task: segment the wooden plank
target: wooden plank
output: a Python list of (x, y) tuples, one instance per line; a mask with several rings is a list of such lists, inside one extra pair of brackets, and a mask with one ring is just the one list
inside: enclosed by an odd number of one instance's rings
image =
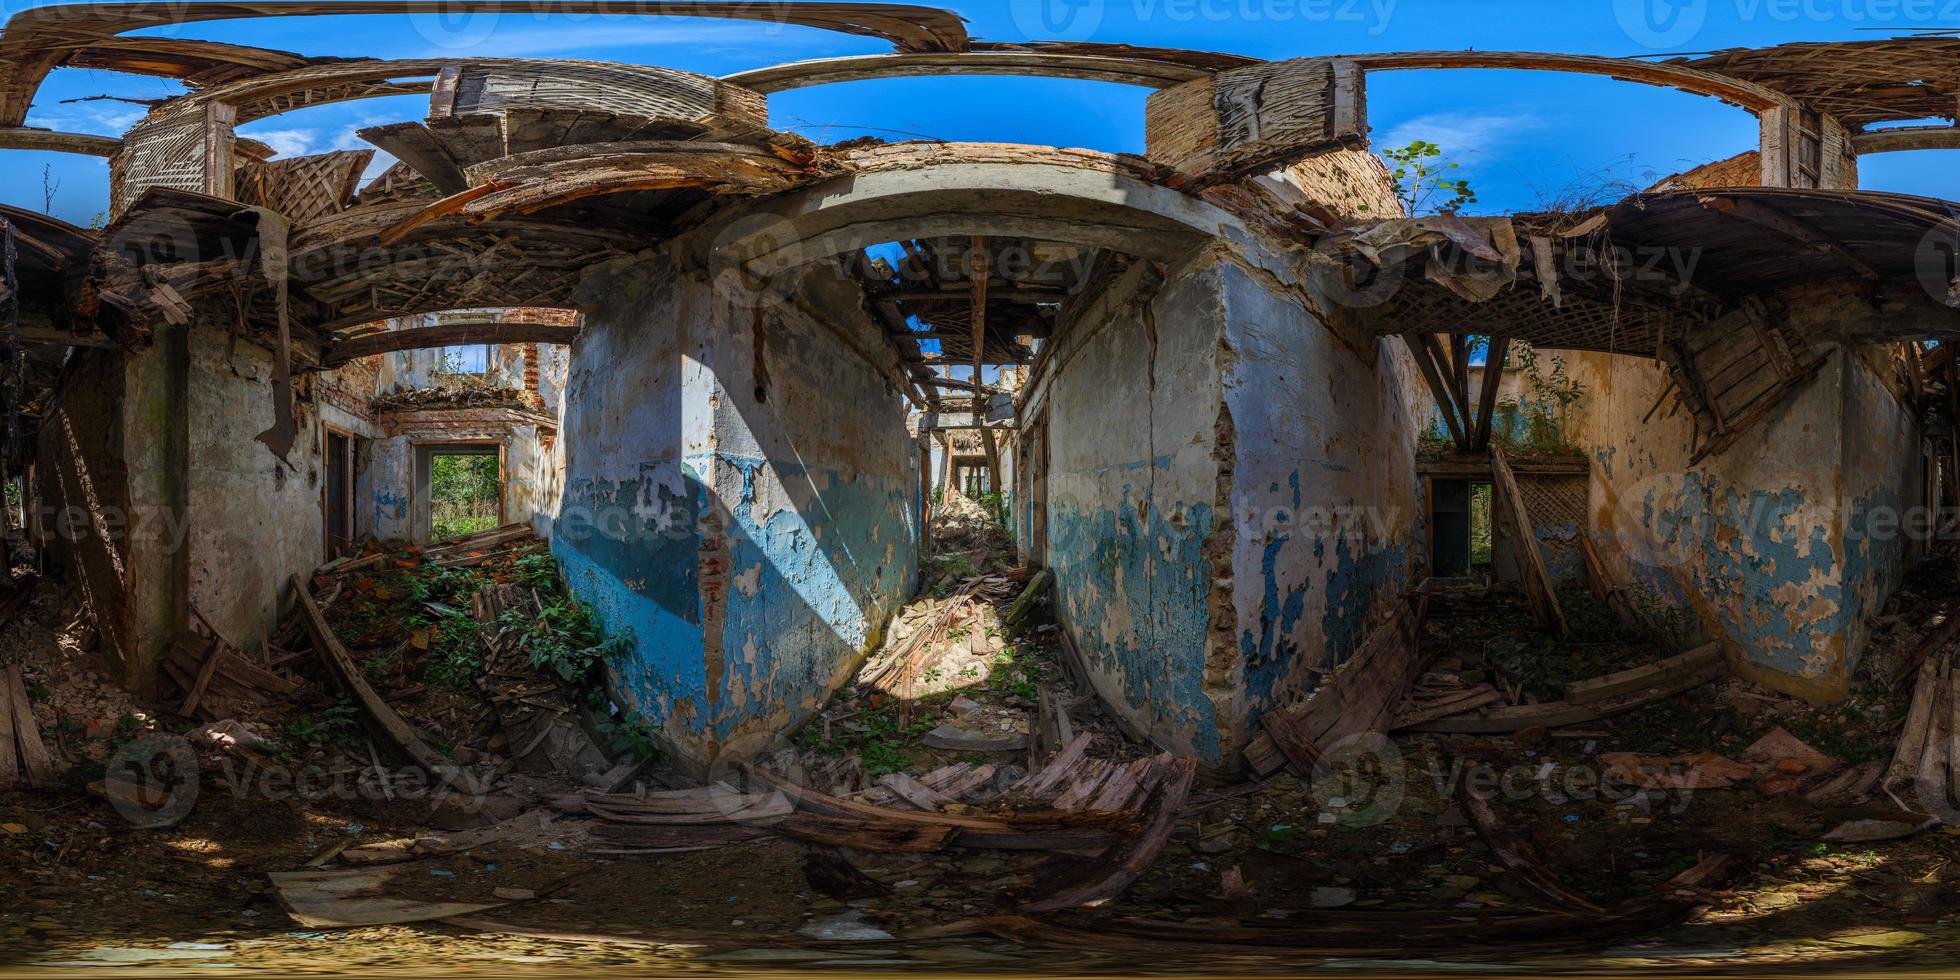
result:
[(14, 787), (19, 780), (20, 760), (15, 748), (16, 740), (13, 734), (15, 728), (14, 719), (14, 706), (10, 696), (0, 697), (0, 789), (8, 789)]
[(1050, 911), (1101, 904), (1117, 896), (1153, 865), (1175, 828), (1196, 773), (1195, 759), (1162, 760), (1159, 765), (1167, 771), (1155, 795), (1151, 819), (1145, 829), (1102, 864), (1095, 866), (1076, 883), (1057, 889), (1044, 898), (1027, 906), (1027, 911)]
[(1780, 404), (1800, 386), (1809, 380), (1828, 360), (1823, 357), (1815, 357), (1800, 366), (1797, 374), (1784, 379), (1763, 396), (1756, 399), (1750, 407), (1740, 415), (1723, 423), (1720, 431), (1716, 432), (1691, 455), (1690, 464), (1697, 463), (1711, 455), (1724, 451), (1742, 434), (1767, 417), (1770, 411)]
[(1632, 623), (1637, 619), (1633, 608), (1626, 595), (1626, 586), (1619, 581), (1605, 561), (1589, 529), (1583, 527), (1577, 537), (1582, 557), (1586, 565), (1588, 585), (1594, 596), (1614, 610), (1623, 622)]
[(333, 871), (276, 872), (269, 875), (279, 899), (296, 922), (307, 929), (338, 928), (409, 923), (483, 911), (508, 904), (502, 901), (490, 903), (430, 903), (383, 895), (383, 890), (391, 879), (404, 874), (425, 873), (423, 864), (402, 864)]
[(904, 773), (894, 772), (886, 775), (879, 780), (879, 784), (889, 789), (902, 800), (922, 811), (938, 812), (945, 804), (956, 801), (935, 791)]
[(1494, 482), (1503, 501), (1518, 543), (1516, 550), (1524, 566), (1525, 590), (1539, 622), (1561, 635), (1568, 633), (1568, 627), (1558, 601), (1555, 587), (1545, 566), (1533, 525), (1502, 447), (1492, 445), (1491, 450)]
[(1711, 642), (1684, 653), (1652, 663), (1569, 684), (1566, 690), (1566, 702), (1573, 704), (1587, 704), (1633, 693), (1657, 684), (1676, 672), (1696, 670), (1721, 663), (1723, 655), (1721, 642)]
[(1468, 788), (1468, 781), (1463, 781), (1459, 795), (1463, 811), (1481, 839), (1504, 867), (1517, 876), (1521, 882), (1565, 911), (1604, 913), (1604, 909), (1566, 884), (1520, 845), (1507, 840), (1494, 812), (1486, 800)]
[(1691, 672), (1684, 672), (1665, 678), (1655, 687), (1587, 704), (1573, 704), (1563, 701), (1541, 704), (1494, 708), (1483, 714), (1471, 714), (1449, 717), (1409, 727), (1412, 731), (1454, 733), (1495, 734), (1514, 732), (1533, 727), (1553, 728), (1586, 723), (1628, 711), (1710, 682), (1726, 672), (1720, 664)]
[(1480, 684), (1473, 688), (1466, 689), (1463, 693), (1432, 704), (1414, 706), (1406, 712), (1397, 715), (1391, 723), (1391, 730), (1402, 730), (1440, 719), (1480, 709), (1506, 700), (1504, 694), (1488, 684)]
[(475, 776), (429, 746), (420, 736), (368, 683), (363, 672), (332, 632), (318, 606), (300, 578), (294, 575), (290, 583), (315, 650), (336, 678), (355, 698), (373, 728), (404, 756), (420, 768), (463, 792), (478, 796), (488, 790)]
[(1501, 384), (1503, 365), (1508, 355), (1509, 337), (1493, 336), (1488, 341), (1485, 364), (1481, 382), (1471, 451), (1478, 451), (1488, 446), (1492, 435), (1492, 426), (1499, 388)]
[(1414, 358), (1455, 444), (1464, 452), (1469, 452), (1469, 439), (1455, 411), (1454, 401), (1444, 380), (1439, 365), (1434, 361), (1431, 347), (1422, 335), (1406, 333), (1400, 336)]
[(177, 713), (187, 718), (196, 718), (195, 712), (226, 654), (222, 644), (213, 637), (205, 646), (205, 654), (195, 680)]
[(366, 356), (399, 351), (471, 344), (524, 344), (528, 343), (570, 345), (576, 340), (580, 330), (578, 325), (528, 321), (513, 319), (488, 322), (453, 324), (377, 332), (349, 338), (336, 339), (326, 352), (323, 362), (327, 367), (336, 367)]
[(1913, 779), (1919, 771), (1926, 746), (1931, 739), (1935, 725), (1933, 716), (1939, 697), (1941, 661), (1928, 658), (1919, 668), (1918, 679), (1892, 760), (1880, 784), (1889, 790), (1896, 785)]

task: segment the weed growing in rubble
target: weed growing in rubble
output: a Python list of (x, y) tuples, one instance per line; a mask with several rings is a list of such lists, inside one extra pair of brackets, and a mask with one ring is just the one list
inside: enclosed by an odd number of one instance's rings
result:
[(520, 583), (528, 588), (542, 592), (557, 591), (560, 587), (556, 558), (545, 550), (517, 559), (512, 565), (512, 570)]
[(499, 620), (499, 637), (512, 647), (524, 652), (529, 668), (552, 671), (563, 681), (581, 683), (590, 679), (602, 664), (620, 655), (630, 648), (630, 641), (623, 635), (605, 639), (589, 609), (568, 598), (549, 602), (535, 617), (518, 610), (507, 611)]
[(282, 733), (287, 751), (281, 754), (289, 758), (300, 749), (337, 748), (351, 749), (360, 746), (363, 740), (359, 712), (346, 695), (341, 695), (336, 703), (318, 712), (297, 717), (287, 723)]
[(423, 670), (424, 682), (456, 689), (466, 689), (481, 667), (481, 647), (477, 632), (477, 622), (469, 615), (458, 612), (442, 619), (431, 631), (429, 643), (430, 656)]
[(829, 740), (824, 739), (820, 728), (813, 726), (804, 729), (795, 736), (800, 748), (815, 749), (840, 758), (853, 750), (857, 753), (867, 774), (874, 778), (904, 770), (907, 761), (906, 754), (929, 731), (936, 726), (936, 711), (922, 711), (907, 725), (900, 725), (897, 704), (893, 702), (862, 712), (850, 727), (836, 730)]
[(636, 711), (628, 710), (618, 721), (603, 721), (598, 724), (601, 734), (607, 736), (607, 750), (614, 754), (629, 753), (635, 761), (642, 761), (653, 755), (657, 748), (654, 726), (643, 716)]

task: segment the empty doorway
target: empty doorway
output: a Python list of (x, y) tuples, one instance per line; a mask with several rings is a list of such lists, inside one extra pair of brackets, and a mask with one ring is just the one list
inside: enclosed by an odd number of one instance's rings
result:
[(353, 439), (349, 434), (329, 429), (326, 436), (325, 457), (326, 471), (322, 500), (326, 558), (331, 559), (350, 553), (353, 549), (354, 523), (353, 505), (354, 491)]
[(1430, 478), (1431, 569), (1433, 575), (1440, 578), (1455, 578), (1489, 574), (1493, 552), (1492, 484), (1486, 481), (1463, 479)]
[(505, 522), (503, 465), (501, 444), (438, 444), (418, 446), (416, 500), (417, 540), (426, 543), (439, 542), (498, 527)]

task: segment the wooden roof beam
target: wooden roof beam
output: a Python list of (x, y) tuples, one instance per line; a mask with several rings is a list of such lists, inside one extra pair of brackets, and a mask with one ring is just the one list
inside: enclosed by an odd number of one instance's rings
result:
[(451, 323), (434, 326), (379, 332), (334, 340), (325, 353), (324, 364), (331, 369), (360, 358), (382, 353), (470, 344), (514, 344), (535, 343), (570, 345), (581, 329), (577, 325), (515, 320), (500, 320), (488, 322)]
[(1761, 203), (1714, 194), (1703, 194), (1699, 196), (1702, 207), (1762, 226), (1794, 240), (1833, 255), (1855, 270), (1860, 277), (1870, 281), (1880, 281), (1885, 277), (1874, 267), (1854, 254), (1842, 243), (1798, 219)]

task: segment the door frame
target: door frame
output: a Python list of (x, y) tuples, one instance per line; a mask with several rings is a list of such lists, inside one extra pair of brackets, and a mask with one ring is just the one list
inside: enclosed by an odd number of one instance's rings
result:
[(498, 469), (498, 526), (507, 523), (508, 506), (507, 495), (508, 470), (505, 441), (492, 439), (473, 440), (418, 440), (413, 443), (413, 467), (414, 489), (412, 500), (410, 533), (413, 543), (424, 545), (433, 543), (433, 530), (431, 496), (432, 461), (436, 455), (467, 455), (496, 456)]
[(334, 437), (342, 438), (344, 447), (340, 461), (344, 478), (342, 519), (348, 532), (345, 547), (351, 552), (356, 546), (357, 529), (356, 524), (355, 488), (357, 483), (354, 467), (355, 459), (355, 435), (351, 431), (327, 423), (323, 428), (321, 454), (326, 466), (322, 478), (322, 494), (321, 498), (323, 551), (326, 560), (337, 558), (329, 510), (333, 488), (331, 459)]

